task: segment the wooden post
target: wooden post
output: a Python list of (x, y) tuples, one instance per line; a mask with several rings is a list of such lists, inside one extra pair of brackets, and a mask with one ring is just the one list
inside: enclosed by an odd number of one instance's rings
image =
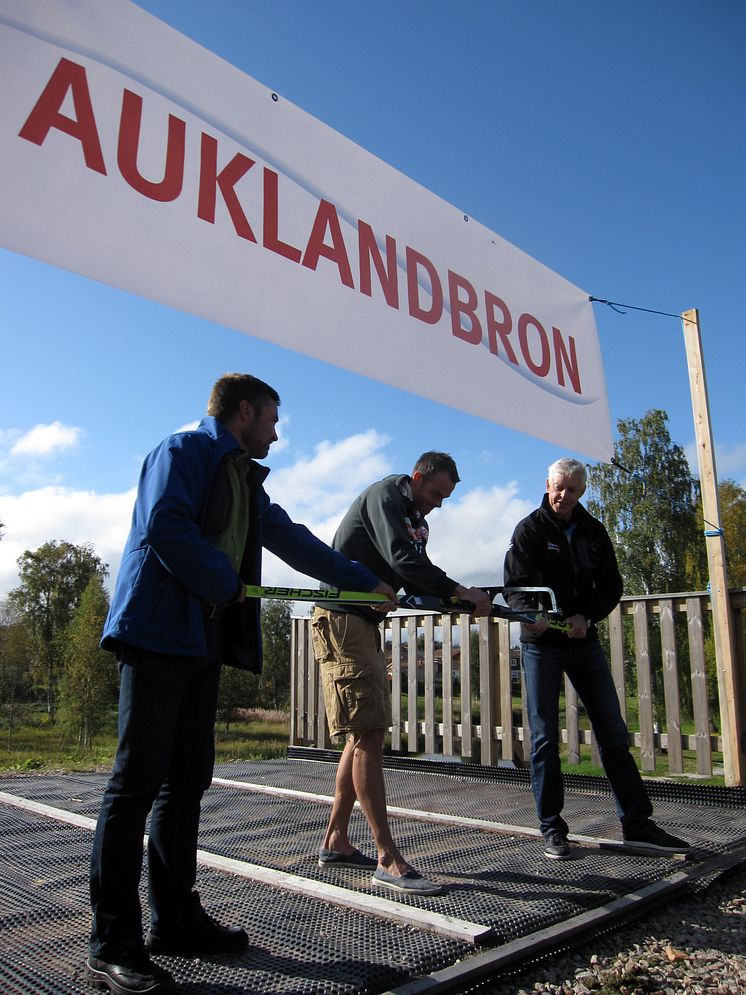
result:
[(461, 758), (473, 758), (473, 739), (472, 700), (470, 639), (471, 635), (470, 615), (461, 614), (459, 622), (460, 632), (460, 680), (461, 702)]
[(670, 598), (662, 598), (659, 603), (660, 630), (666, 725), (668, 772), (679, 774), (683, 772), (683, 764), (680, 711), (680, 688), (673, 602)]
[(432, 755), (436, 753), (435, 687), (434, 632), (434, 615), (427, 615), (424, 619), (424, 690), (425, 712), (425, 754)]
[(633, 624), (634, 628), (635, 652), (637, 667), (640, 750), (640, 762), (642, 770), (648, 772), (655, 772), (655, 737), (653, 707), (653, 694), (648, 625), (647, 602), (639, 601), (634, 604)]
[(402, 644), (401, 635), (402, 621), (400, 616), (392, 616), (390, 621), (391, 629), (391, 661), (392, 665), (391, 678), (392, 718), (391, 747), (394, 752), (400, 752), (402, 743), (402, 719), (401, 715), (402, 697)]
[(695, 746), (697, 762), (697, 773), (712, 776), (711, 740), (707, 688), (706, 666), (701, 603), (699, 597), (687, 598), (687, 620), (694, 723), (695, 723)]
[(441, 652), (442, 656), (441, 675), (442, 699), (442, 724), (443, 728), (442, 751), (444, 757), (453, 757), (453, 728), (454, 724), (453, 705), (453, 628), (451, 615), (446, 614), (441, 617)]
[(710, 587), (722, 734), (725, 783), (730, 786), (743, 786), (746, 745), (742, 737), (743, 718), (740, 713), (740, 695), (734, 623), (729, 597), (723, 533), (721, 525), (716, 471), (705, 374), (702, 353), (698, 309), (689, 309), (681, 314), (686, 348), (699, 468)]
[(299, 625), (297, 618), (291, 618), (291, 671), (290, 694), (290, 737), (289, 742), (291, 746), (298, 745), (299, 741), (298, 726), (297, 703), (297, 685), (299, 664), (298, 657), (298, 647)]
[(479, 622), (479, 652), (481, 760), (482, 765), (488, 766), (496, 764), (497, 758), (496, 742), (494, 738), (494, 732), (499, 706), (499, 688), (500, 676), (495, 657), (497, 645), (495, 629), (489, 617), (480, 617)]
[(499, 682), (498, 687), (500, 724), (502, 728), (501, 753), (501, 759), (514, 762), (515, 758), (517, 737), (514, 737), (512, 702), (512, 678), (510, 660), (510, 623), (506, 620), (495, 619), (492, 626), (497, 629), (497, 648), (498, 652), (497, 665), (499, 673)]
[(417, 649), (417, 617), (413, 615), (407, 617), (407, 654), (408, 676), (407, 688), (408, 696), (407, 723), (408, 753), (419, 753), (418, 700)]

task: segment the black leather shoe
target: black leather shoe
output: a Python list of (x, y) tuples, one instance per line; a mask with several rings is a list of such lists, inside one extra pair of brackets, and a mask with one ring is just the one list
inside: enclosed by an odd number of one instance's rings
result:
[(558, 830), (550, 830), (545, 837), (544, 854), (548, 859), (559, 860), (565, 860), (571, 858), (571, 851), (566, 834)]
[(219, 954), (240, 952), (248, 947), (248, 936), (242, 928), (235, 926), (223, 926), (201, 908), (179, 932), (155, 933), (151, 930), (147, 935), (145, 943), (150, 953), (171, 953), (189, 956), (207, 953)]
[(684, 840), (667, 832), (650, 820), (637, 831), (624, 832), (623, 837), (625, 845), (631, 848), (639, 848), (653, 853), (670, 854), (686, 854), (692, 850), (691, 844)]
[(85, 968), (85, 979), (88, 987), (99, 990), (108, 990), (121, 995), (165, 995), (176, 991), (175, 981), (169, 972), (151, 962), (145, 950), (141, 950), (119, 957), (116, 962), (108, 961), (89, 955)]

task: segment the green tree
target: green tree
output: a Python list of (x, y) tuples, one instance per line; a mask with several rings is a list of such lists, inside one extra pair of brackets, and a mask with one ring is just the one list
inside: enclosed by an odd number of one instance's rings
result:
[[(706, 549), (697, 517), (698, 483), (692, 476), (683, 448), (671, 440), (665, 410), (649, 410), (641, 419), (619, 419), (614, 458), (619, 465), (589, 467), (590, 498), (587, 503), (588, 510), (603, 522), (613, 542), (627, 595), (664, 594), (700, 589), (706, 572)], [(659, 621), (657, 616), (650, 616), (650, 656), (653, 703), (656, 719), (662, 728), (665, 718)], [(682, 707), (686, 715), (691, 710), (691, 687), (688, 681), (682, 681), (680, 687)], [(634, 657), (631, 620), (625, 623), (625, 656)], [(636, 670), (632, 666), (625, 668), (628, 693), (636, 693)], [(680, 648), (687, 645), (684, 618), (675, 620)], [(681, 653), (681, 673), (686, 673), (685, 651)]]
[[(718, 493), (721, 525), (723, 529), (728, 582), (730, 589), (746, 587), (746, 491), (733, 480), (725, 479), (718, 484)], [(714, 667), (708, 667), (707, 679), (709, 700), (713, 705), (713, 711), (717, 712), (719, 697), (717, 677)], [(714, 633), (710, 627), (705, 636), (706, 653), (708, 660), (715, 660), (715, 646)], [(705, 523), (700, 500), (697, 510), (701, 530), (713, 526), (709, 523)], [(707, 573), (705, 565), (699, 587), (704, 589), (708, 581)], [(746, 648), (746, 633), (742, 633), (742, 653)]]
[(217, 719), (227, 733), (239, 710), (259, 705), (280, 709), (288, 706), (290, 685), (291, 603), (275, 599), (262, 601), (261, 616), (263, 651), (263, 671), (259, 675), (232, 667), (222, 667), (219, 692)]
[(614, 458), (625, 470), (611, 464), (589, 467), (590, 496), (587, 504), (589, 511), (602, 520), (614, 544), (627, 594), (660, 594), (688, 590), (694, 578), (701, 573), (705, 551), (697, 516), (698, 485), (692, 476), (683, 449), (671, 440), (664, 410), (649, 410), (641, 419), (620, 419), (617, 425), (619, 436), (615, 444)]
[[(746, 491), (733, 480), (725, 479), (719, 483), (718, 492), (721, 522), (724, 534), (729, 587), (733, 588), (746, 587)], [(702, 516), (701, 501), (698, 505), (698, 517), (702, 528), (705, 527)]]
[(90, 749), (93, 735), (105, 725), (114, 701), (114, 694), (117, 684), (116, 664), (112, 654), (102, 650), (99, 643), (109, 604), (100, 573), (93, 572), (65, 631), (64, 669), (60, 682), (60, 724), (74, 735), (80, 748)]
[(50, 719), (54, 719), (57, 680), (61, 672), (64, 650), (63, 635), (92, 576), (97, 576), (103, 580), (108, 572), (107, 567), (94, 552), (90, 543), (78, 546), (68, 542), (55, 540), (45, 543), (35, 551), (27, 551), (18, 559), (20, 586), (10, 593), (9, 598), (21, 613), (33, 639), (35, 648), (35, 665), (41, 682), (46, 689), (47, 709)]
[(272, 599), (263, 601), (261, 611), (263, 651), (264, 660), (261, 678), (262, 698), (266, 706), (277, 709), (283, 709), (289, 706), (291, 674), (291, 622), (292, 606), (290, 602)]
[(0, 722), (7, 734), (7, 748), (12, 749), (13, 734), (17, 726), (22, 724), (27, 706), (29, 675), (33, 654), (33, 647), (27, 628), (20, 619), (17, 611), (10, 601), (6, 600), (0, 604)]
[(230, 666), (224, 666), (221, 670), (216, 720), (224, 727), (225, 732), (229, 731), (230, 725), (235, 719), (239, 710), (248, 708), (257, 703), (259, 690), (259, 675)]

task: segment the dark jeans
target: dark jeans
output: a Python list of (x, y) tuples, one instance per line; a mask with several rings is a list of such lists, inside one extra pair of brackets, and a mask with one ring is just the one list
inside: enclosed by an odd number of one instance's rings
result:
[(196, 857), (201, 798), (211, 782), (214, 763), (214, 734), (220, 666), (218, 660), (154, 654), (130, 647), (120, 647), (119, 745), (100, 811), (91, 856), (90, 894), (93, 911), (90, 954), (113, 961), (120, 953), (143, 947), (143, 935), (139, 888), (143, 857), (143, 839), (147, 817), (151, 813), (148, 847), (148, 875), (151, 928), (162, 933), (178, 930), (189, 910), (198, 907), (199, 897), (193, 890), (196, 878)]
[(568, 826), (561, 816), (564, 800), (564, 791), (559, 758), (559, 697), (565, 672), (584, 705), (593, 729), (603, 765), (615, 799), (617, 813), (621, 820), (623, 832), (634, 832), (646, 825), (652, 813), (652, 806), (638, 769), (629, 751), (628, 730), (622, 717), (612, 677), (603, 650), (597, 641), (586, 642), (567, 639), (567, 646), (552, 646), (530, 643), (522, 643), (522, 664), (525, 677), (528, 716), (531, 733), (531, 768), (532, 786), (542, 833), (557, 829), (567, 834)]

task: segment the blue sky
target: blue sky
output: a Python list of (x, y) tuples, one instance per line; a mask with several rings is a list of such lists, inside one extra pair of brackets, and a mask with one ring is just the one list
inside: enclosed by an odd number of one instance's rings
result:
[[(528, 0), (380, 0), (376, 4), (322, 0), (141, 0), (141, 6), (387, 162), (596, 297), (677, 314), (688, 307), (699, 307), (719, 475), (746, 484), (746, 429), (742, 396), (746, 351), (741, 293), (746, 265), (746, 63), (743, 58), (746, 6), (739, 0), (658, 0), (535, 2)], [(508, 538), (516, 521), (539, 502), (547, 464), (562, 453), (553, 445), (38, 262), (0, 249), (2, 357), (0, 388), (0, 597), (17, 583), (16, 557), (50, 539), (90, 542), (115, 571), (127, 528), (141, 458), (164, 435), (201, 417), (212, 382), (226, 370), (250, 371), (274, 384), (282, 395), (281, 442), (270, 452), (268, 490), (289, 512), (328, 539), (354, 493), (386, 472), (407, 471), (420, 451), (433, 447), (453, 453), (463, 480), (448, 503), (432, 517), (431, 555), (459, 581), (497, 583)], [(694, 435), (681, 321), (630, 310), (625, 316), (595, 304), (613, 424), (657, 406), (669, 412), (671, 436), (691, 453)], [(292, 583), (299, 578), (270, 558), (264, 571), (267, 582)]]

